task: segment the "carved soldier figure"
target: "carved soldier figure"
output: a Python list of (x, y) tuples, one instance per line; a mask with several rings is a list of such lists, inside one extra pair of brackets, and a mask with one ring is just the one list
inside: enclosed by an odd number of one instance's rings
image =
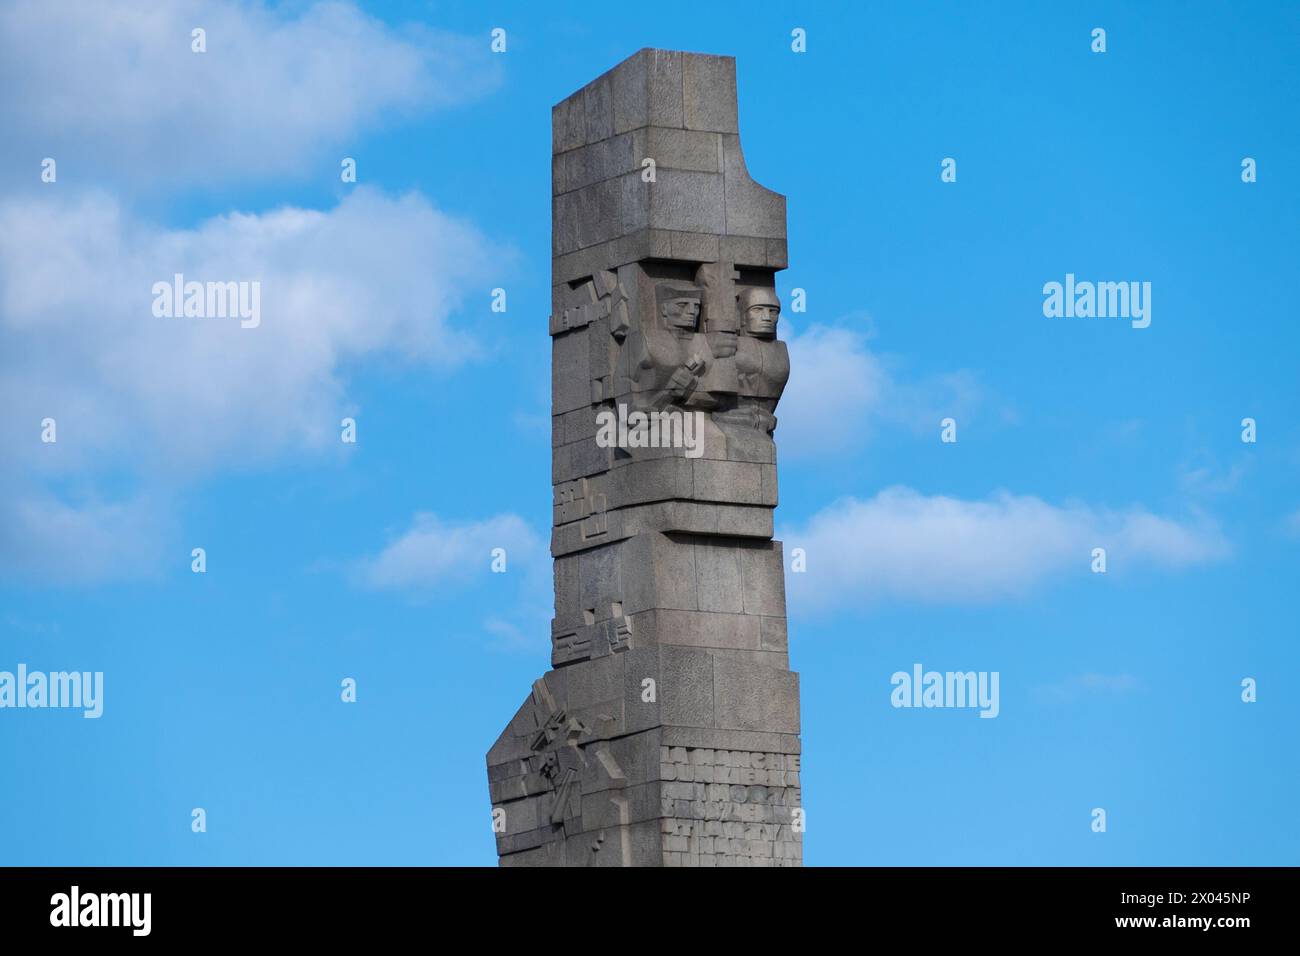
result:
[(740, 385), (736, 413), (730, 418), (770, 435), (775, 429), (776, 419), (773, 413), (789, 376), (789, 359), (786, 344), (775, 337), (780, 310), (780, 303), (774, 289), (764, 286), (743, 288), (738, 298), (743, 333), (739, 338), (735, 361)]
[(708, 392), (699, 389), (700, 379), (708, 367), (712, 357), (706, 337), (698, 333), (702, 293), (698, 287), (684, 283), (660, 283), (654, 291), (658, 322), (655, 326), (643, 329), (641, 335), (629, 344), (640, 353), (636, 357), (638, 386), (652, 395), (650, 406), (661, 409), (672, 403), (692, 408), (711, 408), (715, 402)]
[(780, 302), (774, 290), (763, 287), (747, 287), (741, 293), (739, 299), (740, 308), (743, 319), (742, 327), (749, 334), (761, 339), (774, 339), (776, 334), (776, 327), (780, 312)]
[(664, 283), (659, 286), (656, 291), (657, 304), (665, 327), (679, 336), (685, 336), (697, 332), (701, 303), (701, 294), (699, 289), (693, 286)]

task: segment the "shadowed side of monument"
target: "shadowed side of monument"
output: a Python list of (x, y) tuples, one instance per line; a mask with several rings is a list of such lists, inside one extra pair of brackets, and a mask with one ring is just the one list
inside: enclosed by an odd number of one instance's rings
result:
[(776, 334), (780, 308), (773, 277), (787, 264), (785, 199), (749, 178), (739, 141), (734, 59), (646, 48), (561, 102), (553, 110), (553, 258), (552, 345), (555, 616), (552, 623), (552, 669), (539, 679), (486, 758), (501, 865), (801, 865), (802, 857), (798, 675), (789, 670), (782, 549), (772, 538), (777, 492), (775, 410), (789, 374), (788, 352)]

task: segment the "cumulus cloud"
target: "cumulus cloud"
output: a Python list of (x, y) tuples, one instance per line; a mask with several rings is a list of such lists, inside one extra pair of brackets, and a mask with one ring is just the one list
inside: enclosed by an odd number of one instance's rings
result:
[(782, 455), (799, 455), (844, 445), (847, 439), (862, 432), (893, 384), (880, 360), (866, 348), (866, 335), (844, 328), (814, 325), (801, 333), (788, 334), (787, 344), (790, 354), (791, 378), (778, 406), (779, 430), (776, 435)]
[(71, 504), (42, 492), (30, 492), (6, 500), (0, 507), (0, 573), (9, 578), (38, 578), (50, 584), (71, 585), (115, 580), (150, 574), (159, 565), (166, 510), (154, 496), (139, 495), (117, 502), (86, 500)]
[[(261, 214), (224, 214), (187, 229), (166, 229), (137, 218), (106, 195), (0, 202), (0, 439), (8, 453), (0, 466), (0, 563), (59, 581), (117, 574), (146, 562), (167, 519), (128, 499), (94, 504), (53, 495), (47, 483), (73, 474), (81, 481), (118, 470), (139, 479), (176, 483), (197, 474), (268, 463), (283, 452), (338, 448), (339, 419), (354, 412), (346, 393), (345, 366), (372, 355), (389, 354), (436, 369), (452, 368), (474, 357), (476, 342), (451, 323), (452, 312), (511, 254), (495, 247), (470, 224), (440, 212), (418, 193), (395, 198), (362, 187), (328, 211), (284, 208)], [(261, 291), (260, 326), (242, 329), (239, 319), (156, 317), (152, 285), (178, 274), (197, 281), (257, 281)], [(98, 545), (138, 540), (132, 561), (119, 561)], [(41, 443), (41, 421), (57, 422), (57, 444)], [(22, 558), (29, 551), (47, 556), (41, 563)], [(157, 491), (146, 491), (146, 498), (162, 507)]]
[[(5, 116), (5, 147), (0, 156), (0, 435), (0, 567), (51, 582), (104, 579), (139, 572), (153, 564), (186, 479), (269, 462), (282, 453), (338, 446), (339, 418), (352, 412), (344, 378), (352, 363), (382, 353), (436, 368), (452, 368), (476, 355), (476, 344), (449, 321), (466, 294), (500, 272), (508, 253), (489, 244), (471, 224), (442, 213), (419, 194), (392, 197), (360, 187), (334, 208), (235, 212), (177, 226), (160, 226), (134, 209), (178, 191), (316, 175), (324, 163), (336, 177), (339, 161), (375, 125), (470, 101), (497, 85), (502, 70), (482, 40), (407, 24), (392, 28), (348, 1), (273, 5), (254, 0), (181, 0), (153, 5), (121, 0), (17, 1), (0, 5), (0, 112)], [(261, 326), (242, 330), (235, 320), (155, 318), (152, 287), (179, 273), (192, 282), (259, 282)], [(57, 185), (40, 183), (40, 161), (49, 156), (58, 162)], [(39, 441), (44, 418), (57, 420), (58, 444)], [(191, 51), (193, 29), (205, 30), (206, 53)]]
[(1137, 566), (1179, 568), (1215, 560), (1228, 554), (1228, 543), (1209, 521), (1181, 522), (1142, 510), (1114, 511), (1076, 503), (1056, 506), (1035, 497), (999, 493), (981, 502), (923, 494), (905, 487), (890, 487), (868, 500), (842, 499), (813, 516), (807, 523), (781, 531), (787, 550), (801, 546), (807, 553), (807, 572), (786, 576), (792, 602), (811, 609), (848, 606), (857, 602), (892, 599), (933, 603), (980, 603), (1023, 596), (1055, 576), (1089, 573), (1092, 548), (1106, 548), (1108, 573), (1123, 574)]
[[(480, 624), (497, 646), (507, 649), (535, 649), (547, 641), (552, 610), (551, 567), (548, 543), (520, 517), (506, 512), (480, 521), (452, 522), (430, 513), (416, 513), (409, 527), (386, 545), (378, 554), (356, 561), (351, 568), (354, 583), (366, 589), (399, 592), (421, 603), (462, 595), (466, 589), (477, 585), (492, 589), (496, 597), (486, 603), (500, 610), (487, 615)], [(504, 549), (505, 572), (492, 573), (493, 551)], [(501, 589), (509, 593), (503, 600)]]
[(426, 592), (444, 585), (462, 584), (489, 571), (494, 549), (501, 548), (506, 552), (506, 573), (529, 573), (546, 563), (547, 546), (521, 517), (507, 513), (476, 522), (446, 522), (430, 512), (415, 515), (410, 527), (375, 556), (361, 560), (354, 569), (357, 583), (372, 589)]
[[(11, 159), (34, 181), (37, 161), (49, 155), (60, 163), (60, 176), (148, 185), (151, 190), (173, 184), (300, 175), (316, 155), (390, 115), (406, 115), (469, 100), (496, 85), (499, 70), (484, 42), (408, 24), (396, 31), (344, 1), (292, 6), (290, 12), (256, 2), (93, 0), (51, 3), (44, 0), (20, 0), (0, 5), (0, 98)], [(207, 52), (191, 52), (191, 30), (205, 29)]]
[(779, 422), (776, 438), (782, 456), (798, 457), (852, 450), (860, 446), (872, 429), (882, 423), (919, 430), (937, 430), (941, 419), (950, 415), (969, 422), (983, 395), (973, 374), (960, 370), (906, 382), (890, 367), (896, 364), (891, 358), (872, 351), (869, 346), (870, 334), (853, 328), (815, 324), (802, 331), (794, 330), (785, 333), (791, 361), (791, 377), (777, 410)]
[[(198, 467), (235, 459), (242, 464), (281, 450), (335, 442), (345, 399), (341, 365), (378, 352), (390, 352), (436, 367), (454, 367), (474, 355), (475, 343), (448, 321), (465, 296), (503, 256), (469, 224), (441, 213), (417, 193), (395, 198), (362, 188), (328, 211), (285, 208), (259, 215), (234, 213), (210, 219), (191, 229), (173, 230), (138, 221), (109, 197), (0, 203), (0, 402), (6, 410), (2, 438), (18, 456), (54, 460), (73, 468), (120, 453), (154, 468)], [(238, 319), (155, 317), (153, 283), (170, 282), (176, 272), (197, 281), (257, 281), (261, 291), (261, 325), (242, 329)], [(35, 423), (48, 416), (59, 422), (61, 457), (43, 455)]]

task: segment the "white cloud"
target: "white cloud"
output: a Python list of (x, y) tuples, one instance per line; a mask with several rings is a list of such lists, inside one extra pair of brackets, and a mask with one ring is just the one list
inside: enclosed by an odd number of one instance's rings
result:
[(164, 535), (165, 512), (153, 498), (139, 495), (121, 502), (83, 501), (74, 506), (38, 491), (6, 500), (0, 508), (0, 571), (5, 577), (41, 580), (45, 584), (63, 586), (128, 578), (151, 573), (160, 564), (160, 543)]
[[(0, 448), (0, 567), (53, 582), (104, 579), (146, 571), (155, 563), (185, 480), (264, 463), (286, 452), (339, 448), (339, 418), (357, 412), (346, 392), (346, 375), (353, 362), (384, 353), (436, 368), (453, 368), (476, 354), (476, 342), (449, 322), (464, 296), (498, 278), (510, 255), (491, 246), (471, 224), (443, 214), (418, 194), (394, 198), (360, 187), (331, 210), (283, 208), (257, 214), (230, 212), (185, 228), (165, 228), (137, 215), (121, 197), (155, 204), (171, 190), (337, 173), (340, 157), (353, 153), (359, 135), (381, 123), (472, 100), (496, 85), (502, 72), (483, 37), (456, 36), (409, 23), (393, 29), (346, 1), (268, 6), (256, 0), (180, 0), (152, 5), (119, 0), (52, 3), (20, 0), (0, 5), (0, 112), (5, 118), (0, 207)], [(152, 286), (178, 273), (197, 281), (260, 282), (261, 327), (241, 330), (235, 320), (154, 318)], [(57, 185), (39, 183), (40, 160), (49, 155), (60, 164)], [(40, 422), (48, 416), (58, 421), (58, 444), (40, 443)], [(191, 52), (191, 29), (206, 30), (207, 53)]]
[[(346, 392), (345, 368), (351, 361), (386, 353), (439, 370), (455, 367), (476, 355), (476, 343), (449, 320), (465, 297), (483, 287), (512, 254), (495, 248), (470, 224), (441, 213), (417, 193), (395, 198), (362, 187), (329, 211), (285, 208), (258, 215), (235, 213), (210, 219), (191, 229), (167, 229), (136, 219), (112, 199), (102, 196), (0, 201), (0, 441), (7, 452), (0, 466), (0, 564), (48, 569), (55, 581), (134, 567), (158, 548), (149, 538), (168, 525), (167, 517), (108, 495), (79, 515), (80, 502), (54, 497), (46, 483), (67, 475), (86, 481), (121, 472), (141, 482), (166, 483), (267, 462), (288, 451), (339, 449), (339, 420), (356, 411)], [(242, 329), (237, 319), (155, 318), (152, 285), (177, 273), (199, 281), (259, 281), (261, 288), (261, 325)], [(91, 560), (101, 542), (139, 538), (140, 548), (131, 562)], [(41, 443), (41, 420), (57, 421), (58, 444)], [(22, 510), (26, 501), (41, 502), (49, 513), (41, 522)], [(28, 548), (48, 556), (44, 565), (22, 561)], [(59, 542), (66, 546), (65, 561), (55, 559)], [(146, 487), (148, 500), (166, 498)]]
[(513, 514), (502, 514), (481, 521), (460, 523), (448, 522), (431, 513), (420, 513), (414, 517), (411, 527), (391, 542), (377, 555), (358, 562), (354, 570), (356, 581), (364, 587), (380, 590), (398, 590), (425, 595), (439, 588), (496, 576), (490, 571), (494, 548), (506, 550), (506, 571), (500, 575), (500, 580), (527, 579), (549, 564), (547, 546), (523, 519)]
[(954, 415), (963, 425), (971, 420), (983, 394), (973, 375), (965, 370), (928, 376), (915, 381), (903, 381), (891, 369), (896, 360), (869, 350), (870, 333), (844, 327), (814, 324), (803, 331), (786, 331), (791, 367), (791, 377), (777, 409), (778, 423), (776, 438), (782, 457), (798, 457), (850, 451), (860, 446), (872, 429), (882, 422), (937, 434), (941, 418)]
[(890, 487), (868, 500), (842, 499), (813, 516), (805, 525), (782, 530), (786, 550), (801, 546), (807, 553), (807, 572), (786, 575), (791, 601), (815, 609), (886, 599), (934, 603), (978, 603), (1022, 596), (1052, 577), (1089, 574), (1092, 548), (1106, 548), (1108, 574), (1123, 574), (1135, 566), (1181, 567), (1212, 561), (1227, 554), (1229, 547), (1217, 529), (1205, 520), (1184, 523), (1137, 509), (1119, 512), (1073, 503), (1057, 507), (1034, 497), (999, 493), (982, 502), (924, 495), (905, 487)]
[[(41, 157), (52, 156), (60, 163), (60, 178), (102, 181), (106, 175), (154, 189), (169, 183), (301, 175), (313, 159), (388, 115), (426, 110), (469, 100), (495, 85), (499, 70), (485, 42), (408, 24), (395, 31), (346, 2), (315, 3), (288, 13), (256, 2), (89, 0), (82, 2), (23, 0), (0, 5), (0, 107), (12, 160), (34, 182)], [(206, 29), (207, 53), (191, 52), (191, 29)], [(341, 157), (329, 156), (335, 170)]]
[[(0, 202), (0, 400), (7, 411), (0, 436), (20, 459), (58, 460), (65, 468), (82, 468), (89, 459), (128, 458), (139, 467), (174, 469), (249, 462), (285, 449), (337, 444), (338, 424), (347, 402), (341, 368), (348, 361), (386, 351), (435, 367), (452, 368), (475, 354), (474, 341), (451, 326), (449, 316), (502, 257), (471, 225), (441, 213), (417, 194), (393, 198), (362, 188), (328, 211), (286, 208), (260, 215), (233, 214), (208, 220), (192, 229), (168, 230), (135, 220), (110, 198)], [(261, 325), (242, 329), (237, 319), (155, 318), (151, 286), (177, 273), (199, 281), (260, 281)], [(59, 457), (45, 453), (36, 423), (48, 415), (59, 422)]]
[(1211, 465), (1191, 466), (1183, 468), (1179, 474), (1179, 483), (1185, 494), (1191, 497), (1204, 498), (1227, 494), (1236, 490), (1248, 469), (1247, 463), (1239, 462), (1226, 469), (1220, 470)]
[(882, 399), (892, 388), (892, 382), (879, 359), (868, 351), (864, 334), (843, 328), (814, 325), (801, 333), (788, 334), (787, 345), (790, 355), (791, 377), (777, 409), (778, 421), (777, 441), (782, 456), (797, 456), (850, 444), (866, 428), (871, 417), (879, 409)]
[[(500, 650), (534, 652), (549, 644), (549, 622), (553, 612), (552, 577), (548, 542), (517, 515), (505, 513), (479, 521), (451, 522), (430, 513), (417, 513), (408, 528), (374, 556), (354, 562), (351, 568), (353, 583), (368, 589), (401, 593), (416, 602), (433, 602), (453, 597), (465, 602), (468, 589), (476, 588), (484, 606), (494, 609), (481, 620), (481, 631), (492, 639), (488, 642)], [(493, 572), (493, 550), (497, 548), (505, 549), (506, 571)]]

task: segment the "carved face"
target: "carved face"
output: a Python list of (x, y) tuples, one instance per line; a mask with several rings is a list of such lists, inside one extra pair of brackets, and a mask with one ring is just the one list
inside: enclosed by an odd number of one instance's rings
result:
[(745, 312), (746, 331), (753, 336), (761, 338), (774, 338), (780, 311), (779, 305), (763, 304), (756, 304), (749, 307)]
[(743, 317), (743, 322), (746, 333), (757, 338), (768, 339), (775, 338), (780, 311), (780, 303), (774, 289), (763, 287), (750, 287), (740, 291), (740, 306)]
[(662, 314), (670, 327), (682, 329), (693, 330), (697, 329), (700, 310), (700, 302), (699, 298), (682, 297), (666, 300), (662, 306)]

